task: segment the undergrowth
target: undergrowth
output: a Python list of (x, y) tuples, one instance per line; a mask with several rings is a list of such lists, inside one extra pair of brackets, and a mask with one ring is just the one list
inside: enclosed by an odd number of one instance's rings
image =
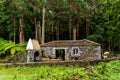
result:
[(16, 67), (4, 68), (6, 67), (2, 64), (0, 64), (0, 80), (70, 80), (74, 79), (81, 80), (120, 80), (120, 73), (119, 75), (120, 69), (120, 60), (114, 60), (116, 61), (112, 61), (108, 63), (106, 63), (102, 62), (97, 65), (93, 66), (89, 66), (85, 68), (80, 67), (76, 66), (69, 66), (71, 67), (64, 66), (46, 66), (30, 67)]

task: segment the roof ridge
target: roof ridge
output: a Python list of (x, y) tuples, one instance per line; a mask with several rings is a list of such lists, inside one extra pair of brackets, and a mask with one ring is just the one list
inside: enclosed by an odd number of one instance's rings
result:
[(87, 45), (100, 45), (100, 44), (90, 40), (84, 39), (80, 40), (60, 40), (52, 41), (39, 45), (42, 46), (74, 46)]
[(88, 41), (92, 43), (99, 44), (99, 43), (86, 39), (82, 39)]

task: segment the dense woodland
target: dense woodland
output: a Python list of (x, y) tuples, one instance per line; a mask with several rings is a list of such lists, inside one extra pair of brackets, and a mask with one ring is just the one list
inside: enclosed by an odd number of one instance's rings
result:
[(107, 50), (111, 52), (119, 52), (120, 50), (120, 9), (120, 0), (0, 0), (0, 38), (2, 38), (6, 40), (11, 40), (16, 43), (18, 43), (27, 42), (29, 38), (35, 39), (39, 41), (41, 43), (47, 42), (55, 40), (78, 40), (86, 38), (87, 39), (95, 41), (101, 44), (103, 49), (103, 50)]

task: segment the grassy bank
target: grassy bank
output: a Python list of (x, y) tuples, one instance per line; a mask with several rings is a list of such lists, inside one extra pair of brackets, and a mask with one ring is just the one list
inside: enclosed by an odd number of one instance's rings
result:
[(119, 80), (120, 78), (120, 60), (114, 60), (116, 61), (112, 61), (108, 63), (102, 63), (104, 62), (97, 64), (99, 65), (93, 66), (88, 66), (87, 68), (83, 68), (75, 66), (73, 67), (74, 66), (69, 67), (61, 66), (51, 66), (53, 67), (48, 66), (28, 67), (13, 67), (11, 66), (10, 68), (6, 68), (3, 64), (0, 64), (0, 80), (67, 80), (71, 79), (86, 80)]

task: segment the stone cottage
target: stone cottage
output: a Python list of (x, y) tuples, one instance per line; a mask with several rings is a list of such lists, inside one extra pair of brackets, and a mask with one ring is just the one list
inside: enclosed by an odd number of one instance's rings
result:
[(27, 58), (27, 62), (36, 62), (40, 61), (41, 56), (40, 55), (40, 46), (38, 41), (33, 39), (34, 40), (30, 39), (29, 40), (26, 48)]
[(44, 55), (44, 53), (48, 55), (47, 57), (50, 59), (59, 59), (63, 61), (78, 60), (83, 60), (84, 58), (84, 60), (88, 59), (86, 60), (91, 59), (89, 60), (94, 59), (101, 59), (101, 44), (85, 39), (81, 40), (65, 40), (53, 41), (45, 43), (40, 45), (41, 51), (43, 53)]

